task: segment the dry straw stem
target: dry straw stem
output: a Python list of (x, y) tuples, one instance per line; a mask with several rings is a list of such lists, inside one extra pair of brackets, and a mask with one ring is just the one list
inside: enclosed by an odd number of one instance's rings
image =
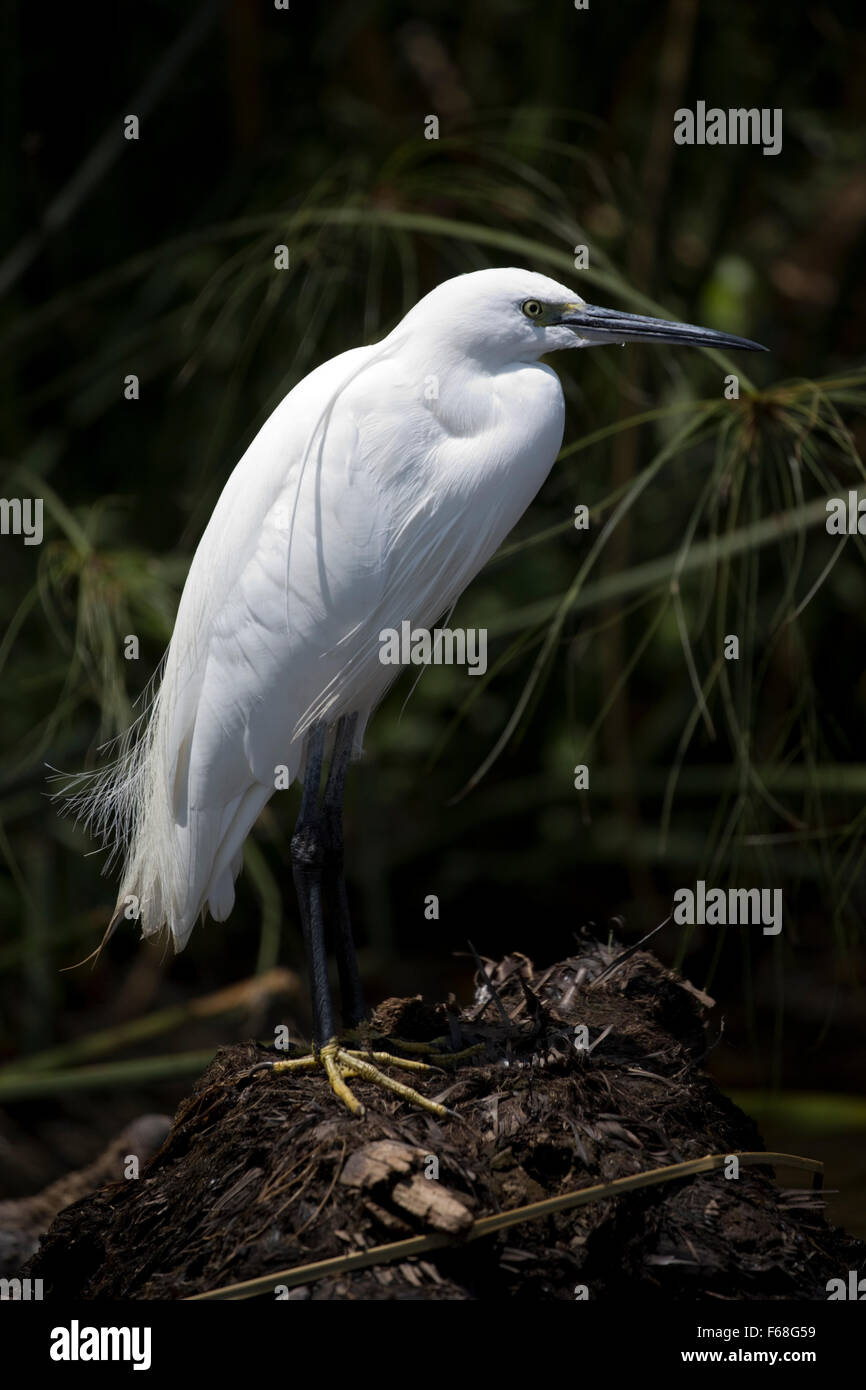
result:
[[(721, 1169), (734, 1157), (741, 1166), (767, 1166), (778, 1164), (813, 1173), (813, 1188), (822, 1186), (824, 1166), (821, 1161), (788, 1154), (757, 1151), (732, 1154), (716, 1154), (635, 1174), (485, 1217), (474, 1222), (461, 1243), (480, 1239), (518, 1224), (617, 1196), (627, 1192)], [(240, 1300), (272, 1292), (275, 1286), (297, 1287), (327, 1276), (403, 1259), (456, 1243), (450, 1236), (437, 1235), (417, 1237), (293, 1268), (196, 1295), (185, 1301)]]

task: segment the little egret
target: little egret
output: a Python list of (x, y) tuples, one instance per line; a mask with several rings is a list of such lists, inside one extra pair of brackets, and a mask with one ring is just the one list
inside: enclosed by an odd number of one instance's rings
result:
[[(323, 1066), (334, 1093), (358, 1114), (364, 1110), (345, 1080), (360, 1075), (438, 1113), (444, 1109), (384, 1074), (372, 1061), (422, 1068), (421, 1062), (344, 1047), (337, 1035), (327, 973), (322, 887), (332, 888), (334, 950), (339, 974), (344, 1028), (359, 1024), (365, 1012), (343, 877), (342, 803), (349, 761), (359, 755), (369, 716), (400, 669), (380, 660), (380, 632), (430, 626), (451, 607), (522, 515), (548, 475), (563, 440), (564, 398), (557, 373), (539, 358), (555, 350), (629, 341), (759, 350), (759, 344), (717, 331), (588, 305), (576, 292), (538, 273), (505, 267), (475, 271), (445, 281), (421, 299), (380, 343), (349, 350), (316, 368), (290, 391), (260, 429), (222, 491), (190, 566), (157, 692), (114, 763), (80, 788), (72, 804), (124, 863), (118, 898), (107, 936), (124, 916), (138, 916), (144, 937), (168, 928), (177, 951), (185, 946), (198, 916), (224, 921), (232, 909), (245, 839), (275, 790), (303, 776), (301, 807), (290, 848), (312, 992), (313, 1051), (305, 1058), (276, 1061), (274, 1069)], [(326, 744), (331, 763), (320, 801)]]

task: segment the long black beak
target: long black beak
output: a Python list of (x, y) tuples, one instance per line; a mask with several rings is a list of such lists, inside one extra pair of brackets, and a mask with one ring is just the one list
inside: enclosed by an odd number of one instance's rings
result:
[(769, 351), (764, 346), (754, 341), (699, 326), (643, 316), (587, 304), (578, 309), (570, 309), (560, 318), (561, 323), (573, 329), (577, 335), (592, 343), (650, 342), (758, 351)]

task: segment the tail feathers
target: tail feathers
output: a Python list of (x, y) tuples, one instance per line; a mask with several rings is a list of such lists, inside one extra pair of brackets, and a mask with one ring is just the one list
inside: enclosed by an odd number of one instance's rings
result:
[(233, 856), (229, 868), (221, 872), (218, 878), (214, 879), (209, 890), (208, 909), (213, 919), (219, 922), (225, 921), (230, 914), (235, 901), (234, 883), (240, 873), (243, 863), (243, 853), (241, 849)]
[(225, 921), (229, 915), (234, 904), (235, 896), (233, 871), (228, 869), (212, 882), (209, 888), (208, 907), (210, 913), (214, 920), (220, 922)]
[(255, 782), (220, 811), (190, 809), (185, 825), (159, 825), (159, 816), (143, 820), (129, 854), (114, 915), (137, 915), (144, 937), (149, 937), (168, 927), (177, 953), (185, 947), (198, 918), (208, 910), (215, 921), (225, 921), (232, 909), (235, 898), (234, 883), (242, 868), (244, 841), (274, 789)]
[[(211, 737), (196, 744), (199, 685), (188, 673), (195, 662), (190, 654), (182, 669), (172, 662), (170, 648), (162, 686), (154, 679), (147, 691), (143, 714), (117, 743), (114, 761), (93, 772), (61, 778), (66, 785), (54, 795), (64, 809), (89, 828), (110, 852), (103, 871), (108, 872), (119, 859), (123, 864), (116, 905), (102, 946), (122, 921), (137, 921), (145, 938), (168, 929), (177, 952), (185, 947), (196, 921), (209, 910), (218, 922), (228, 917), (234, 902), (234, 882), (241, 870), (243, 843), (275, 787), (258, 779), (252, 765), (267, 769), (277, 761), (267, 752), (233, 745), (222, 749)], [(288, 783), (295, 779), (300, 748), (288, 769)]]
[(60, 968), (62, 973), (66, 971), (76, 969), (93, 961), (95, 967), (104, 948), (114, 934), (122, 919), (120, 914), (116, 908), (114, 913), (108, 925), (98, 946), (82, 960), (71, 965)]

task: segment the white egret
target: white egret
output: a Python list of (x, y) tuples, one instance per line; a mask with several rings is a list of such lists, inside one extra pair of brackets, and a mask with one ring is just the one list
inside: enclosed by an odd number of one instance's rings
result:
[[(418, 302), (380, 343), (347, 351), (318, 367), (292, 389), (264, 424), (228, 479), (190, 565), (158, 691), (118, 760), (78, 791), (75, 807), (125, 862), (111, 931), (133, 904), (145, 937), (167, 928), (180, 951), (200, 915), (223, 921), (232, 909), (245, 839), (275, 789), (303, 776), (301, 809), (292, 841), (292, 859), (311, 980), (314, 1048), (309, 1058), (277, 1062), (275, 1068), (323, 1064), (333, 1089), (354, 1111), (362, 1110), (344, 1078), (360, 1074), (441, 1113), (441, 1108), (391, 1080), (369, 1062), (370, 1055), (406, 1066), (423, 1064), (345, 1049), (338, 1040), (327, 976), (322, 881), (334, 883), (335, 939), (344, 1026), (360, 1022), (364, 1008), (343, 879), (342, 801), (349, 760), (361, 751), (365, 725), (399, 669), (380, 661), (380, 632), (429, 626), (452, 605), (517, 522), (551, 470), (563, 437), (564, 401), (558, 375), (538, 359), (558, 349), (631, 341), (761, 350), (758, 344), (720, 332), (588, 305), (572, 290), (528, 269), (505, 268), (475, 271), (443, 282)], [(333, 737), (330, 771), (319, 803), (326, 739)]]

